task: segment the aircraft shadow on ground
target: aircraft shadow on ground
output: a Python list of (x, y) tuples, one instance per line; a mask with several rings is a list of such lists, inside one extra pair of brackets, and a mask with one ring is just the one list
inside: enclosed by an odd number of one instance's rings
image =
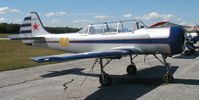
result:
[[(100, 85), (99, 90), (98, 90), (92, 94), (87, 97), (86, 100), (132, 100), (136, 99), (153, 90), (159, 86), (163, 84), (165, 85), (162, 79), (163, 76), (166, 72), (166, 68), (163, 66), (153, 66), (155, 67), (150, 67), (145, 69), (139, 70), (136, 75), (133, 76), (125, 74), (123, 75), (111, 75), (112, 79), (112, 85), (110, 86), (105, 87)], [(59, 76), (72, 74), (76, 75), (80, 75), (94, 77), (99, 77), (99, 74), (86, 73), (82, 71), (86, 69), (84, 68), (75, 68), (66, 70), (58, 71), (54, 71), (48, 74), (47, 74), (40, 76), (46, 78)], [(199, 85), (199, 80), (189, 79), (176, 79), (174, 75), (174, 82), (169, 84), (182, 84), (195, 85)], [(177, 66), (173, 66), (171, 69), (171, 73), (174, 74), (175, 72), (179, 67)]]
[(40, 76), (46, 78), (55, 77), (59, 76), (72, 74), (85, 76), (98, 77), (99, 75), (100, 74), (86, 73), (81, 71), (85, 70), (85, 68), (72, 68), (74, 69), (70, 69), (59, 71), (50, 71), (50, 73)]
[[(166, 70), (164, 66), (154, 66), (156, 67), (152, 67), (144, 69), (138, 71), (137, 74), (133, 76), (129, 75), (111, 75), (111, 76), (113, 79), (113, 83), (111, 86), (105, 87), (101, 86), (98, 91), (95, 92), (86, 98), (86, 100), (133, 100), (138, 98), (151, 91), (157, 87), (164, 83), (162, 79), (162, 77), (166, 72)], [(173, 66), (171, 69), (171, 73), (173, 74), (177, 69), (178, 68), (177, 66)]]
[(193, 85), (199, 85), (199, 80), (197, 79), (178, 79), (176, 78), (173, 83), (176, 84), (180, 84)]
[(182, 59), (194, 59), (198, 57), (199, 55), (199, 51), (198, 51), (193, 54), (191, 54), (187, 56), (183, 54), (173, 57), (173, 58)]
[[(98, 90), (92, 94), (87, 97), (86, 100), (134, 100), (142, 96), (158, 87), (158, 86), (163, 85), (169, 85), (165, 83), (164, 83), (162, 79), (162, 77), (165, 73), (165, 67), (163, 66), (157, 66), (153, 67), (141, 70), (134, 76), (124, 75), (111, 75), (111, 76), (113, 79), (113, 83), (111, 86), (105, 87), (99, 87), (99, 90)], [(169, 84), (180, 84), (195, 85), (199, 85), (199, 80), (189, 79), (174, 79), (174, 82)], [(171, 69), (171, 73), (174, 74), (178, 67), (179, 66), (173, 66)]]

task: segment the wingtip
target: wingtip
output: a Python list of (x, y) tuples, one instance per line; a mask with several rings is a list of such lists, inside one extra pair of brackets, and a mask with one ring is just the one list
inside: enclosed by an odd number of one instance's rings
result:
[(41, 59), (34, 58), (30, 58), (31, 60), (38, 63), (43, 62)]
[(19, 35), (8, 35), (8, 38), (12, 40), (17, 40)]

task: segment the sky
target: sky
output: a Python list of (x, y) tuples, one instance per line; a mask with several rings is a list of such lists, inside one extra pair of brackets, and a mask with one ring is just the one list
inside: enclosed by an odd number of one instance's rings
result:
[(30, 12), (36, 12), (39, 14), (44, 26), (53, 26), (58, 27), (56, 26), (82, 27), (91, 23), (105, 22), (123, 20), (135, 19), (142, 20), (146, 25), (150, 25), (159, 21), (168, 21), (179, 24), (184, 25), (192, 25), (199, 24), (199, 12), (198, 14), (199, 6), (199, 0), (0, 0), (0, 23), (6, 22), (9, 23), (21, 23), (26, 15)]

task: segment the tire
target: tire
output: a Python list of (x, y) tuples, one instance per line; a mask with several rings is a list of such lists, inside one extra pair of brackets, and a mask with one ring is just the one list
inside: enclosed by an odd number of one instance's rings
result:
[(185, 50), (184, 53), (185, 56), (189, 56), (190, 55), (190, 51), (189, 50)]
[(172, 83), (174, 79), (172, 74), (168, 73), (164, 75), (163, 78), (164, 82), (167, 83)]
[(107, 74), (104, 74), (104, 78), (103, 80), (103, 75), (101, 74), (99, 78), (99, 81), (102, 86), (107, 86), (111, 85), (112, 81), (111, 77)]
[(128, 66), (127, 65), (127, 69), (126, 67), (127, 74), (131, 75), (135, 75), (137, 73), (137, 69), (135, 65), (133, 64)]

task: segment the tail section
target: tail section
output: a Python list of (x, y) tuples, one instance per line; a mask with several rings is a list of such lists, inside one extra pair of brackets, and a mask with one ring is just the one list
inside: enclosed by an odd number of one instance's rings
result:
[[(22, 42), (28, 45), (33, 45), (35, 44), (34, 41), (44, 41), (44, 37), (45, 37), (44, 35), (50, 34), (50, 33), (46, 31), (37, 13), (36, 12), (32, 12), (26, 17), (25, 17), (23, 22), (20, 28), (20, 32), (19, 33), (21, 34), (16, 35), (12, 35), (8, 36), (10, 39), (15, 40), (22, 40)], [(40, 46), (43, 47), (45, 46)]]
[(23, 35), (28, 34), (26, 35), (30, 34), (29, 35), (31, 34), (32, 36), (41, 35), (49, 34), (44, 28), (44, 27), (37, 13), (36, 12), (32, 12), (26, 17), (25, 17), (23, 22), (20, 28), (20, 34), (25, 34)]

